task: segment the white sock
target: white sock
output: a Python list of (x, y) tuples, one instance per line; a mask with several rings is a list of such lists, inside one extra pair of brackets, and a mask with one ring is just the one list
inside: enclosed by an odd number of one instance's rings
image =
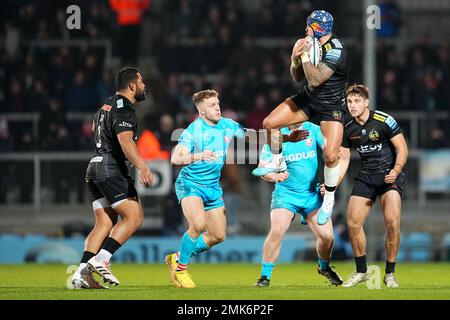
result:
[(109, 262), (110, 258), (111, 260), (112, 255), (111, 253), (104, 249), (101, 249), (99, 253), (95, 256), (95, 258), (98, 262), (105, 261), (105, 260)]
[(87, 263), (80, 263), (80, 264), (77, 270), (78, 273), (82, 273), (81, 272), (85, 267), (86, 269)]
[[(325, 165), (324, 170), (324, 174), (325, 186), (332, 187), (336, 187), (339, 179), (340, 169), (339, 163), (336, 167), (332, 168), (329, 167)], [(334, 191), (326, 191), (326, 194), (334, 195)]]

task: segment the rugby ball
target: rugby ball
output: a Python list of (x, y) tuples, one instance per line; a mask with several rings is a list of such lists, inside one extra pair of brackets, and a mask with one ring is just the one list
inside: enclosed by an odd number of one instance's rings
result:
[(321, 61), (322, 57), (322, 47), (318, 39), (310, 36), (309, 37), (308, 35), (307, 40), (311, 45), (310, 51), (309, 54), (311, 62), (313, 65), (317, 66), (320, 61)]

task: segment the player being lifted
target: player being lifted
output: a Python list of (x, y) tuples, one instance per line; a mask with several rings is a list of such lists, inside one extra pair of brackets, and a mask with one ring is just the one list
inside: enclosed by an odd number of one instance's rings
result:
[[(226, 217), (221, 188), (219, 182), (221, 170), (225, 162), (227, 150), (230, 142), (236, 137), (240, 139), (250, 137), (244, 133), (250, 129), (244, 129), (236, 122), (231, 119), (221, 117), (221, 113), (218, 93), (213, 90), (204, 90), (193, 94), (193, 101), (198, 111), (199, 116), (180, 136), (179, 141), (172, 154), (171, 160), (172, 164), (183, 166), (175, 183), (176, 193), (181, 205), (183, 213), (189, 225), (188, 229), (184, 234), (182, 238), (179, 252), (167, 255), (165, 261), (170, 270), (171, 281), (175, 286), (183, 288), (194, 288), (195, 284), (186, 270), (190, 257), (203, 252), (224, 240), (226, 235)], [(298, 141), (305, 138), (309, 133), (305, 130), (295, 130), (289, 136), (285, 136), (286, 141)], [(267, 143), (265, 139), (260, 139), (259, 144)]]
[[(284, 142), (282, 152), (287, 164), (287, 171), (279, 173), (273, 172), (261, 177), (265, 180), (276, 183), (273, 191), (270, 216), (271, 226), (269, 233), (264, 243), (260, 278), (254, 286), (261, 287), (269, 286), (272, 272), (280, 253), (282, 240), (292, 221), (299, 214), (303, 224), (307, 223), (317, 238), (316, 248), (318, 256), (318, 273), (326, 277), (332, 285), (342, 285), (342, 279), (330, 266), (330, 262), (334, 241), (332, 220), (320, 228), (317, 223), (317, 214), (323, 200), (317, 181), (319, 149), (323, 148), (323, 137), (319, 126), (305, 121), (301, 128), (308, 130), (310, 134), (306, 140), (293, 143)], [(260, 159), (260, 166), (271, 161), (272, 156), (269, 146), (265, 144)], [(288, 134), (295, 125), (288, 128), (282, 128), (281, 133)]]
[(263, 123), (263, 127), (269, 130), (271, 143), (272, 161), (265, 166), (265, 170), (260, 170), (257, 175), (263, 175), (270, 172), (282, 172), (286, 170), (286, 164), (282, 155), (282, 138), (279, 129), (287, 126), (304, 122), (308, 120), (320, 125), (324, 140), (324, 157), (325, 161), (324, 174), (326, 193), (317, 218), (319, 225), (324, 225), (331, 215), (334, 204), (334, 194), (337, 184), (340, 170), (338, 158), (339, 150), (342, 141), (343, 129), (342, 119), (346, 111), (345, 100), (345, 89), (347, 85), (347, 55), (345, 47), (340, 40), (336, 38), (332, 32), (333, 28), (333, 18), (330, 13), (323, 10), (315, 10), (308, 16), (306, 30), (307, 37), (314, 37), (318, 39), (322, 47), (323, 55), (322, 61), (316, 66), (311, 63), (309, 55), (311, 44), (305, 38), (297, 41), (292, 51), (290, 72), (294, 80), (301, 83), (302, 88), (297, 94), (287, 99), (275, 108)]
[[(111, 272), (109, 261), (111, 257), (143, 223), (143, 209), (129, 171), (129, 161), (139, 171), (140, 183), (150, 186), (153, 180), (152, 173), (140, 155), (135, 143), (137, 136), (137, 123), (134, 107), (135, 103), (144, 100), (146, 96), (145, 87), (138, 69), (127, 67), (118, 71), (116, 75), (116, 94), (106, 100), (105, 104), (96, 112), (93, 124), (93, 131), (95, 136), (96, 156), (90, 160), (86, 172), (86, 180), (95, 216), (95, 226), (86, 239), (81, 263), (72, 280), (73, 288), (103, 288), (92, 276), (92, 272), (99, 274), (105, 282), (113, 286), (119, 285), (119, 281)], [(123, 218), (117, 223), (118, 215)]]
[(369, 93), (368, 88), (362, 85), (351, 85), (347, 91), (347, 103), (350, 114), (345, 117), (345, 127), (341, 159), (342, 166), (347, 170), (350, 159), (350, 148), (357, 149), (361, 159), (361, 169), (354, 181), (353, 188), (349, 202), (347, 220), (349, 235), (355, 258), (356, 270), (343, 285), (343, 287), (352, 287), (368, 279), (366, 260), (366, 239), (363, 227), (365, 221), (377, 197), (379, 197), (384, 216), (387, 234), (385, 243), (386, 249), (386, 265), (384, 283), (389, 287), (395, 288), (399, 286), (394, 274), (397, 255), (400, 243), (400, 227), (401, 201), (405, 176), (402, 171), (408, 158), (408, 149), (400, 127), (393, 117), (383, 112), (369, 110)]

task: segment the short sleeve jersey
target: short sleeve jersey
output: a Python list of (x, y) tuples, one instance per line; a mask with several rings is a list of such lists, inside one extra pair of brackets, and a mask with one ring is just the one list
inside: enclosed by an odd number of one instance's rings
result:
[(200, 153), (207, 150), (215, 153), (217, 158), (214, 162), (202, 161), (198, 161), (190, 164), (182, 168), (180, 172), (179, 178), (186, 179), (192, 182), (204, 185), (215, 185), (219, 183), (222, 168), (225, 163), (228, 147), (233, 138), (243, 139), (245, 136), (245, 131), (243, 127), (232, 119), (222, 117), (216, 125), (210, 125), (201, 118), (196, 119), (184, 131), (179, 138), (178, 143), (188, 148), (191, 154)]
[(401, 128), (393, 117), (381, 111), (370, 111), (368, 120), (362, 125), (358, 124), (348, 113), (344, 119), (345, 128), (342, 146), (348, 148), (352, 148), (357, 150), (361, 158), (361, 173), (368, 174), (386, 174), (394, 167), (396, 159), (396, 154), (394, 146), (390, 140), (394, 137), (402, 132)]

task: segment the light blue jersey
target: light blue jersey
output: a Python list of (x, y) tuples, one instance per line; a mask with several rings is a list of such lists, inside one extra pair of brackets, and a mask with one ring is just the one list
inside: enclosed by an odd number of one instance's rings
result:
[(178, 143), (188, 148), (191, 154), (200, 153), (207, 150), (215, 153), (217, 158), (214, 162), (202, 161), (198, 161), (190, 164), (182, 168), (176, 182), (176, 190), (179, 201), (185, 197), (195, 195), (201, 197), (205, 206), (205, 210), (224, 205), (221, 199), (222, 193), (219, 183), (222, 168), (225, 163), (228, 146), (235, 136), (241, 139), (245, 137), (245, 132), (241, 125), (231, 119), (222, 117), (216, 125), (209, 125), (200, 117), (190, 124), (180, 137)]
[[(297, 142), (284, 142), (282, 148), (282, 154), (286, 162), (287, 170), (289, 175), (287, 180), (282, 182), (276, 183), (272, 198), (272, 209), (279, 208), (285, 208), (295, 213), (306, 215), (312, 211), (320, 207), (322, 200), (317, 184), (317, 177), (319, 162), (318, 151), (323, 148), (323, 138), (320, 127), (310, 122), (305, 122), (300, 129), (309, 130), (309, 135), (307, 139)], [(272, 156), (269, 145), (265, 145), (263, 149), (260, 157), (262, 161), (270, 161)], [(288, 128), (282, 128), (281, 133), (287, 135), (292, 131)]]

